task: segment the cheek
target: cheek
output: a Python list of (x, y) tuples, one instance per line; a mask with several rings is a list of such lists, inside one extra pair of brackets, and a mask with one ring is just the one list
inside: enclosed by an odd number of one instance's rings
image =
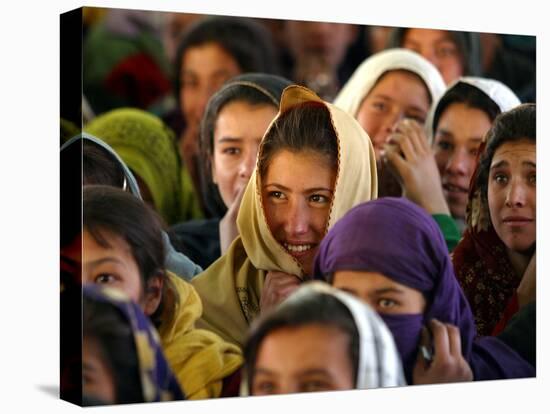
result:
[(434, 155), (437, 166), (442, 177), (445, 172), (446, 166), (448, 162), (449, 158), (449, 156), (447, 153), (443, 153), (443, 152), (436, 149), (435, 155)]

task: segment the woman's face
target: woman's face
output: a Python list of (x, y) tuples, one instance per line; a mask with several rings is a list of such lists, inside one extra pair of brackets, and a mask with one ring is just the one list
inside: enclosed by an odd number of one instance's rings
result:
[(363, 271), (336, 271), (334, 274), (332, 285), (337, 288), (350, 293), (369, 305), (377, 312), (383, 314), (423, 314), (426, 306), (426, 302), (421, 292), (415, 289), (396, 282), (380, 273)]
[(477, 151), (486, 133), (491, 127), (490, 117), (482, 110), (470, 107), (463, 103), (453, 103), (447, 107), (441, 116), (435, 131), (434, 142), (434, 153), (441, 177), (443, 190), (452, 216), (458, 218), (465, 218), (470, 181), (477, 164)]
[(402, 43), (402, 47), (415, 51), (433, 64), (438, 69), (447, 85), (449, 84), (464, 74), (464, 69), (459, 49), (453, 39), (451, 33), (445, 30), (419, 29), (408, 29), (405, 34)]
[(286, 150), (279, 150), (271, 159), (262, 183), (262, 200), (268, 224), (274, 237), (300, 264), (306, 274), (311, 275), (313, 261), (319, 245), (325, 234), (334, 192), (336, 173), (325, 156), (311, 151), (293, 152)]
[(273, 331), (266, 336), (259, 347), (254, 369), (251, 387), (253, 395), (285, 394), (290, 393), (354, 389), (353, 369), (349, 354), (349, 339), (345, 333), (335, 327), (315, 324), (296, 327), (285, 327)]
[(93, 397), (107, 404), (116, 404), (116, 389), (114, 379), (114, 375), (108, 364), (105, 360), (101, 351), (101, 346), (95, 338), (84, 336), (82, 344), (82, 393), (88, 397)]
[(423, 81), (413, 73), (401, 70), (395, 70), (382, 75), (363, 101), (356, 116), (358, 121), (369, 136), (373, 144), (377, 162), (380, 158), (380, 152), (395, 124), (402, 119), (411, 118), (423, 125), (426, 119), (430, 106), (430, 95)]
[(235, 59), (220, 46), (214, 42), (191, 47), (183, 54), (180, 77), (181, 83), (181, 87), (179, 91), (183, 109), (183, 115), (187, 123), (198, 126), (205, 110), (208, 100), (223, 84), (228, 79), (241, 73), (241, 69)]
[(260, 142), (267, 128), (278, 112), (274, 105), (254, 105), (241, 101), (234, 101), (223, 107), (217, 118), (214, 131), (214, 143), (212, 166), (212, 174), (213, 180), (217, 185), (224, 203), (228, 207), (233, 203), (240, 189), (246, 186), (255, 167)]
[(143, 296), (142, 282), (138, 266), (133, 256), (129, 245), (124, 239), (117, 235), (103, 230), (101, 234), (110, 247), (101, 246), (88, 231), (84, 230), (82, 238), (82, 243), (83, 247), (82, 254), (82, 279), (83, 283), (105, 284), (123, 291), (130, 299), (139, 304), (142, 302)]
[(496, 233), (508, 248), (516, 252), (527, 253), (533, 246), (536, 240), (536, 146), (533, 141), (526, 139), (504, 143), (496, 151), (491, 162), (487, 194), (491, 220)]

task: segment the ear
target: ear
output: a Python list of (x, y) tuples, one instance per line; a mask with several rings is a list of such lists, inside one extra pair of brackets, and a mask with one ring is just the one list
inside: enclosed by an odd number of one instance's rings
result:
[(143, 299), (143, 305), (142, 307), (144, 312), (147, 316), (151, 316), (158, 308), (162, 299), (163, 283), (164, 283), (163, 274), (159, 273), (151, 278), (148, 282), (145, 291)]

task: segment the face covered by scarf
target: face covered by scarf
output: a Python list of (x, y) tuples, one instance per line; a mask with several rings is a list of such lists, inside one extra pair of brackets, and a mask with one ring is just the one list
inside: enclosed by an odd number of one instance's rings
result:
[(398, 349), (401, 355), (407, 380), (411, 381), (421, 328), (433, 318), (457, 326), (461, 334), (462, 354), (472, 367), (475, 379), (490, 379), (529, 376), (533, 371), (520, 357), (495, 338), (490, 338), (482, 343), (474, 344), (475, 328), (470, 307), (455, 277), (444, 239), (435, 221), (421, 208), (404, 198), (383, 198), (358, 205), (347, 213), (329, 232), (322, 242), (315, 262), (314, 277), (329, 279), (332, 274), (339, 270), (377, 272), (397, 282), (422, 293), (426, 301), (424, 313), (420, 315), (381, 315), (393, 334)]
[[(212, 330), (227, 340), (243, 346), (249, 325), (259, 312), (260, 297), (267, 271), (277, 271), (295, 275), (301, 278), (305, 277), (299, 263), (274, 237), (268, 225), (262, 205), (261, 190), (261, 178), (257, 166), (245, 189), (237, 220), (240, 235), (232, 244), (227, 253), (214, 263), (204, 272), (193, 279), (192, 283), (199, 293), (204, 307), (204, 313), (198, 326)], [(285, 89), (281, 98), (279, 113), (271, 125), (284, 113), (297, 105), (310, 102), (319, 103), (327, 107), (338, 141), (338, 166), (333, 199), (328, 220), (327, 229), (331, 228), (348, 210), (358, 204), (375, 198), (377, 193), (376, 167), (373, 148), (367, 135), (355, 119), (347, 113), (332, 105), (323, 101), (311, 91), (303, 87), (293, 85)], [(263, 142), (260, 146), (258, 159), (261, 159)]]
[[(91, 285), (83, 286), (82, 294), (85, 299), (84, 306), (88, 303), (102, 303), (112, 306), (114, 312), (118, 312), (125, 322), (131, 333), (125, 340), (134, 342), (137, 358), (136, 364), (138, 368), (142, 393), (142, 402), (166, 401), (186, 399), (163, 353), (158, 333), (152, 324), (142, 311), (140, 307), (117, 290)], [(100, 314), (87, 312), (85, 307), (84, 312), (85, 318), (83, 322), (84, 332), (88, 332), (88, 325), (94, 319), (98, 321), (105, 317)], [(111, 332), (109, 336), (124, 335), (120, 332)], [(119, 383), (115, 378), (114, 383)], [(95, 335), (91, 331), (89, 335)]]

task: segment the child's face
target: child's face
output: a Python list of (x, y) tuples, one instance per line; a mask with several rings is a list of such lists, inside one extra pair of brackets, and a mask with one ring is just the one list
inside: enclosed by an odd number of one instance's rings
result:
[(286, 394), (290, 393), (354, 389), (353, 369), (349, 354), (349, 337), (336, 327), (316, 324), (296, 327), (286, 327), (274, 330), (266, 336), (259, 347), (251, 387), (252, 395)]
[(101, 234), (109, 246), (101, 246), (88, 231), (84, 230), (82, 238), (82, 279), (83, 283), (107, 284), (111, 287), (122, 290), (133, 301), (141, 305), (143, 294), (142, 282), (138, 266), (133, 256), (129, 245), (123, 238), (107, 231), (102, 231)]

